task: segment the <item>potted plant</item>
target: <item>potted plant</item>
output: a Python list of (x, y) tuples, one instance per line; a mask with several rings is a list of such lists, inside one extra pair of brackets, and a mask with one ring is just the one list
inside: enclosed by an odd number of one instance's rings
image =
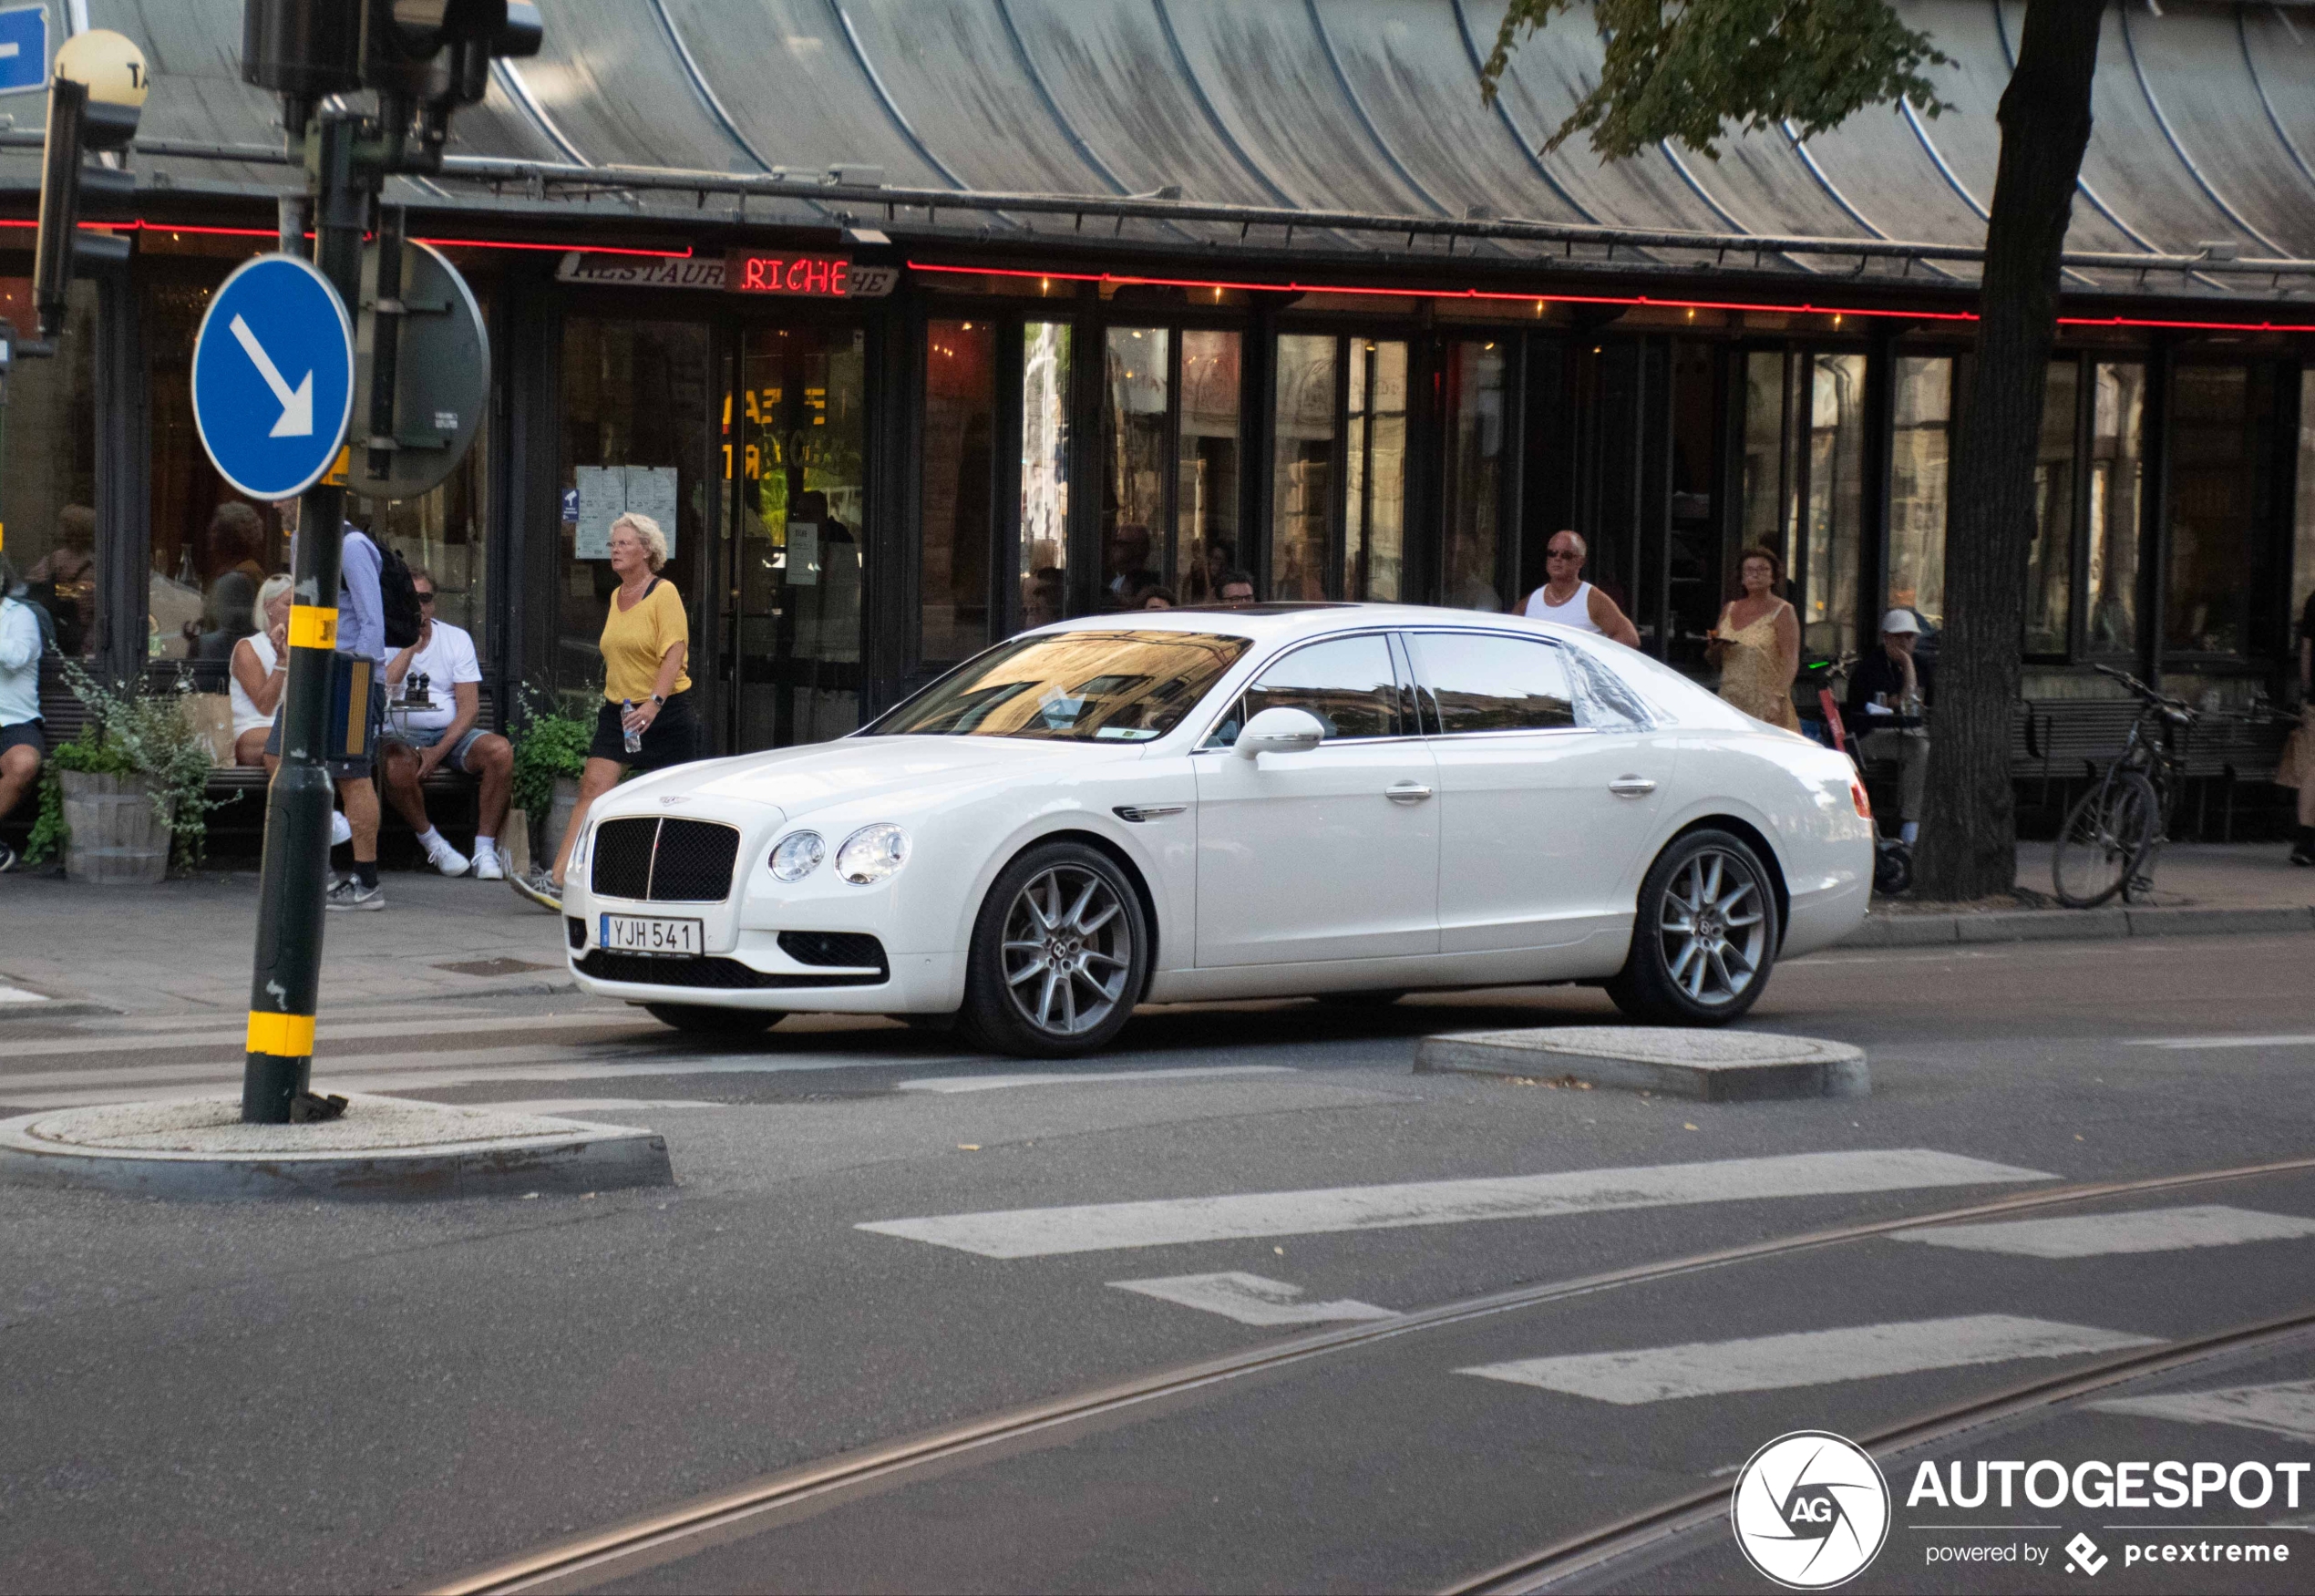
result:
[(198, 867), (205, 850), (207, 817), (228, 799), (211, 799), (205, 792), (214, 756), (209, 740), (186, 713), (186, 698), (195, 685), (182, 670), (169, 686), (142, 682), (108, 687), (98, 684), (73, 661), (63, 664), (68, 685), (89, 713), (81, 733), (57, 747), (43, 769), (38, 814), (26, 851), (27, 863), (38, 863), (62, 853), (68, 879), (102, 884), (150, 884), (163, 880), (172, 863), (183, 870)]
[(579, 781), (596, 726), (591, 705), (600, 700), (600, 694), (555, 695), (528, 685), (522, 690), (510, 734), (514, 752), (512, 800), (530, 819), (534, 860), (551, 860), (559, 849), (561, 832), (576, 805)]

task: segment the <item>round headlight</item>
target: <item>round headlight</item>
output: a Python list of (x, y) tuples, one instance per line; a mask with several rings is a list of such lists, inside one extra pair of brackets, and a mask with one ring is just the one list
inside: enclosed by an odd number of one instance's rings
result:
[(819, 835), (810, 831), (799, 831), (784, 838), (773, 850), (768, 863), (776, 878), (785, 882), (793, 882), (800, 880), (818, 868), (825, 857), (825, 845)]
[(909, 842), (905, 833), (896, 825), (880, 822), (855, 832), (843, 843), (837, 855), (837, 872), (853, 884), (871, 884), (888, 879), (900, 868), (908, 857)]

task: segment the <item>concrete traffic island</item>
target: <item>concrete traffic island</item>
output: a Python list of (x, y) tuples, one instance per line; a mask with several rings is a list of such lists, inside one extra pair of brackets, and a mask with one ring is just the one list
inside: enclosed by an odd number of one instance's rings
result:
[(1621, 1087), (1716, 1102), (1868, 1096), (1869, 1068), (1862, 1049), (1833, 1041), (1764, 1033), (1657, 1027), (1573, 1026), (1444, 1034), (1419, 1042), (1414, 1073), (1456, 1073), (1550, 1081), (1555, 1084)]
[(664, 1137), (651, 1130), (357, 1093), (338, 1118), (299, 1124), (244, 1125), (238, 1096), (44, 1111), (0, 1123), (0, 1182), (87, 1189), (159, 1198), (232, 1200), (279, 1197), (360, 1200), (404, 1200), (585, 1192), (674, 1183)]

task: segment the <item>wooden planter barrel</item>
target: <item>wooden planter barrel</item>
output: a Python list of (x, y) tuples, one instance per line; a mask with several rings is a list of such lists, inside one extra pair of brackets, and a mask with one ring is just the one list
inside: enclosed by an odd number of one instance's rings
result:
[(173, 797), (156, 804), (150, 784), (144, 777), (59, 771), (65, 821), (68, 833), (64, 858), (69, 880), (100, 885), (140, 885), (159, 883), (166, 877), (172, 845)]

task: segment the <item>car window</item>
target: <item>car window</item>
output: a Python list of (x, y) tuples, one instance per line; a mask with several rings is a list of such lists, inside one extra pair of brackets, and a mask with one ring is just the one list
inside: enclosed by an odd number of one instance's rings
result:
[(990, 649), (891, 709), (858, 736), (931, 735), (997, 736), (1064, 741), (1138, 742), (1155, 739), (1172, 728), (1252, 644), (1247, 637), (1199, 633), (1099, 630), (1031, 633)]
[(1307, 710), (1323, 724), (1329, 742), (1400, 736), (1399, 696), (1391, 652), (1382, 634), (1363, 634), (1319, 643), (1293, 650), (1266, 668), (1207, 741), (1209, 747), (1231, 747), (1244, 723), (1264, 710), (1281, 706)]
[(1578, 724), (1568, 663), (1561, 650), (1550, 643), (1517, 637), (1475, 633), (1418, 633), (1410, 636), (1419, 679), (1431, 703), (1438, 728), (1446, 735), (1569, 728)]

